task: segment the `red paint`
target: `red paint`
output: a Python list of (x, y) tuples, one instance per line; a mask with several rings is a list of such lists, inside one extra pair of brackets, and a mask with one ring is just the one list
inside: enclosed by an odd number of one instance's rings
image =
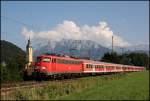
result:
[[(63, 57), (48, 55), (42, 55), (36, 58), (39, 60), (35, 63), (35, 71), (41, 72), (52, 73), (78, 73), (91, 72), (89, 73), (96, 72), (114, 72), (131, 71), (140, 71), (144, 70), (144, 67), (132, 66), (125, 65), (119, 64), (108, 63), (104, 62), (94, 61), (92, 60), (78, 59), (67, 57)], [(89, 65), (91, 66), (86, 66)]]

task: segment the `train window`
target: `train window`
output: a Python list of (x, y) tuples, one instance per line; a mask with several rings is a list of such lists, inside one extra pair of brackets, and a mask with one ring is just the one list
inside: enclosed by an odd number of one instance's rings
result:
[(70, 60), (68, 60), (68, 64), (70, 64)]
[(64, 64), (64, 60), (60, 60), (62, 61), (60, 62)]
[(74, 64), (78, 64), (78, 61), (74, 61)]
[(62, 59), (60, 59), (60, 63), (62, 63), (63, 65), (64, 61), (63, 59)]
[(74, 61), (74, 64), (79, 64), (79, 61)]
[(71, 64), (75, 64), (75, 61), (71, 61)]
[(88, 64), (86, 64), (86, 68), (88, 68)]
[(67, 64), (67, 60), (64, 60), (64, 64)]
[(67, 61), (67, 64), (69, 64), (69, 60), (65, 60)]
[(56, 59), (56, 63), (60, 62), (59, 61), (59, 59)]
[(60, 63), (64, 64), (64, 60), (62, 59), (61, 58)]
[(69, 64), (69, 62), (70, 61), (66, 60), (66, 63)]
[(90, 65), (90, 68), (92, 68), (92, 65)]
[(73, 61), (71, 59), (70, 64), (73, 64)]
[(42, 58), (42, 60), (40, 61), (45, 62), (50, 62), (50, 58)]
[(61, 59), (60, 58), (59, 63), (63, 63), (63, 60)]
[(71, 61), (69, 59), (68, 63), (71, 64)]
[(74, 64), (74, 61), (71, 60), (71, 64)]
[(72, 61), (72, 64), (76, 64), (76, 61)]
[(67, 64), (69, 64), (69, 60), (67, 60)]
[(56, 62), (59, 63), (60, 63), (60, 59), (56, 59)]
[(88, 67), (86, 68), (90, 68), (90, 64), (85, 65)]
[(77, 64), (80, 64), (80, 61), (77, 61)]
[(71, 64), (71, 61), (69, 59), (69, 64)]
[(72, 62), (75, 64), (78, 64), (78, 62), (76, 61)]

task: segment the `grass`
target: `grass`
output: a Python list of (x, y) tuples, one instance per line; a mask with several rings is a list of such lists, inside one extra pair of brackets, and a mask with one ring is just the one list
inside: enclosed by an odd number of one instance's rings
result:
[(48, 87), (42, 88), (35, 88), (31, 89), (17, 90), (13, 93), (6, 96), (1, 96), (2, 99), (27, 100), (45, 100), (49, 99), (58, 100), (149, 100), (149, 72), (147, 71), (143, 72), (135, 72), (124, 74), (111, 75), (95, 76), (80, 78), (76, 80), (71, 80), (71, 82), (51, 82)]

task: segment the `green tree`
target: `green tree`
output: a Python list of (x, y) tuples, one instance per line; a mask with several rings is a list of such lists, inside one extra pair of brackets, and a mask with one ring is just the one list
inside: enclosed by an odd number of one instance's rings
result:
[(4, 67), (1, 63), (0, 67), (1, 71), (0, 72), (1, 78), (0, 78), (2, 83), (7, 81), (10, 80), (10, 76), (8, 71), (5, 65)]
[(127, 53), (120, 55), (116, 54), (118, 53), (112, 52), (114, 53), (107, 53), (102, 57), (101, 61), (115, 63), (123, 64), (128, 65), (143, 66), (147, 67), (148, 69), (149, 67), (149, 58), (147, 54), (145, 53), (137, 53), (133, 52), (129, 54), (125, 54)]
[(148, 66), (149, 62), (148, 64), (149, 60), (148, 58), (149, 58), (147, 54), (145, 53), (130, 53), (129, 56), (130, 60), (131, 58), (131, 63), (132, 63), (136, 66)]
[(120, 64), (129, 65), (133, 65), (133, 63), (131, 63), (131, 59), (129, 58), (128, 54), (122, 54), (120, 57)]
[(115, 52), (111, 53), (107, 53), (102, 57), (101, 61), (115, 63), (120, 63), (120, 56)]

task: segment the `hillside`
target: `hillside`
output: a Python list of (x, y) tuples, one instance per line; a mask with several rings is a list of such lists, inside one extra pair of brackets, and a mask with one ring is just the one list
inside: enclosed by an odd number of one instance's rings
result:
[(0, 72), (1, 76), (0, 80), (1, 78), (1, 83), (16, 81), (18, 81), (22, 80), (22, 76), (21, 71), (25, 66), (25, 53), (22, 49), (10, 42), (3, 40), (1, 40), (1, 63), (0, 67), (1, 71)]
[(20, 48), (14, 44), (10, 42), (3, 40), (1, 40), (1, 63), (3, 61), (7, 63), (13, 59), (15, 58), (13, 57), (16, 57), (18, 55), (24, 58), (25, 58), (25, 52)]

